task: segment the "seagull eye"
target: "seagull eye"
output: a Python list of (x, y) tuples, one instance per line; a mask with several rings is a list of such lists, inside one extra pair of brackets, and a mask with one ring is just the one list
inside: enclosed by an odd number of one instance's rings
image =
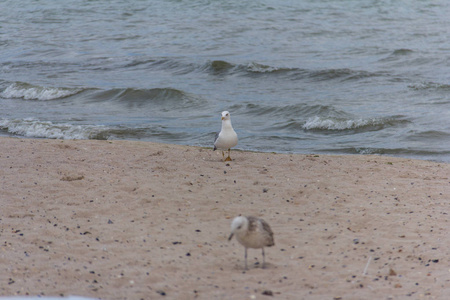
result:
[(237, 229), (241, 229), (242, 226), (238, 226)]

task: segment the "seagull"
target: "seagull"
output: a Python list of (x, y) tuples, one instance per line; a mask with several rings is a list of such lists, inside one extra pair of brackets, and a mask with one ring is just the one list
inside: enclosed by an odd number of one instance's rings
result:
[(274, 240), (273, 233), (268, 223), (262, 219), (251, 216), (243, 217), (245, 216), (238, 216), (232, 221), (231, 228), (231, 233), (228, 239), (230, 241), (235, 234), (237, 241), (245, 247), (245, 270), (248, 270), (247, 263), (247, 249), (250, 248), (258, 249), (261, 248), (262, 252), (263, 261), (262, 268), (266, 267), (265, 266), (265, 258), (264, 247), (269, 247), (274, 245)]
[[(224, 161), (232, 161), (230, 156), (231, 148), (237, 145), (238, 141), (237, 135), (232, 126), (230, 117), (230, 113), (227, 111), (222, 111), (222, 127), (220, 132), (216, 134), (214, 144), (214, 151), (221, 148)], [(224, 150), (228, 150), (228, 156), (225, 160), (224, 154)]]

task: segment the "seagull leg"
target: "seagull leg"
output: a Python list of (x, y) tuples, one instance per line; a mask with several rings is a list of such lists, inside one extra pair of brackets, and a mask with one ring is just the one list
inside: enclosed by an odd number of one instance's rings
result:
[(263, 262), (262, 267), (264, 270), (265, 266), (265, 255), (264, 248), (262, 248), (262, 252)]
[(222, 153), (223, 159), (225, 162), (224, 152), (223, 150)]
[(228, 149), (228, 157), (224, 160), (227, 161), (232, 161), (231, 157), (230, 156), (231, 149)]
[(247, 263), (247, 249), (245, 246), (245, 270), (248, 270)]

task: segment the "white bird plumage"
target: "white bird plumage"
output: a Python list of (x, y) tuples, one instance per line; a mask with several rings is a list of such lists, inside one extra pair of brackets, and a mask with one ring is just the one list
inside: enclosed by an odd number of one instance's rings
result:
[(245, 216), (238, 216), (232, 221), (231, 228), (231, 233), (228, 239), (230, 241), (234, 235), (237, 241), (245, 247), (245, 268), (247, 271), (247, 249), (249, 248), (262, 249), (263, 262), (262, 267), (265, 268), (265, 258), (264, 247), (269, 247), (274, 245), (274, 235), (268, 223), (262, 219), (251, 216), (243, 217)]
[[(214, 143), (214, 150), (218, 149), (222, 150), (222, 154), (225, 161), (230, 161), (232, 160), (230, 156), (231, 148), (237, 145), (238, 141), (237, 135), (232, 126), (231, 121), (230, 113), (227, 111), (222, 111), (222, 124), (221, 131), (216, 135)], [(225, 150), (228, 150), (228, 156), (225, 160), (224, 153)]]

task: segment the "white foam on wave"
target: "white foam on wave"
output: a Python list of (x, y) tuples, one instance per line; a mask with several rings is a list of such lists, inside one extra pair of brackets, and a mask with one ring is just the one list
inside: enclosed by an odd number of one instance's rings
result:
[(60, 139), (89, 139), (107, 129), (98, 126), (84, 125), (56, 124), (49, 121), (42, 121), (30, 118), (30, 119), (11, 120), (5, 119), (0, 119), (0, 129), (6, 130), (8, 133), (26, 137)]
[(262, 73), (271, 73), (279, 70), (279, 68), (275, 67), (268, 66), (260, 64), (253, 62), (252, 62), (247, 65), (247, 69), (251, 72)]
[(303, 129), (308, 130), (337, 130), (335, 131), (344, 130), (348, 130), (355, 129), (367, 126), (372, 126), (381, 125), (382, 121), (374, 119), (357, 119), (353, 120), (351, 119), (347, 120), (343, 119), (338, 119), (322, 118), (318, 116), (314, 116), (316, 117), (309, 118), (303, 126)]
[(0, 93), (0, 96), (4, 98), (11, 99), (21, 98), (27, 100), (40, 100), (45, 101), (57, 99), (67, 97), (78, 93), (82, 90), (78, 89), (60, 88), (35, 86), (23, 83), (13, 83), (7, 87), (4, 91)]

